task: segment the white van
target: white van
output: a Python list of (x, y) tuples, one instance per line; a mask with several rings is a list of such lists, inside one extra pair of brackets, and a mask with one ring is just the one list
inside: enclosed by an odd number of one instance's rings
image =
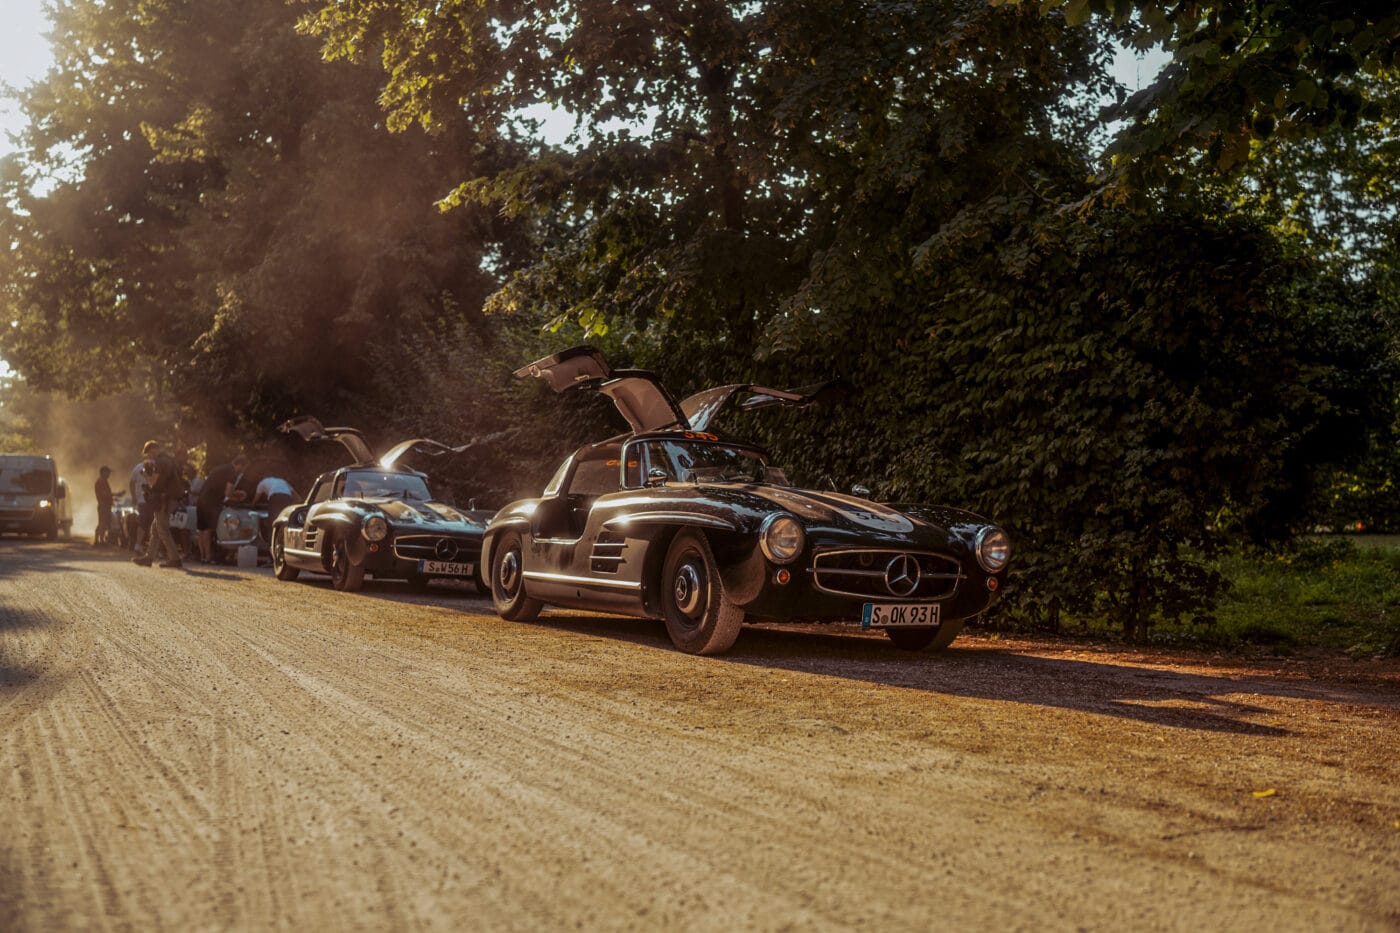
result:
[(56, 538), (61, 526), (60, 501), (67, 499), (67, 490), (60, 483), (53, 459), (47, 456), (0, 454), (0, 533), (23, 533)]
[(58, 480), (58, 488), (55, 506), (56, 517), (59, 530), (63, 537), (70, 537), (73, 523), (73, 515), (72, 510), (73, 500), (69, 492), (67, 481), (61, 475)]

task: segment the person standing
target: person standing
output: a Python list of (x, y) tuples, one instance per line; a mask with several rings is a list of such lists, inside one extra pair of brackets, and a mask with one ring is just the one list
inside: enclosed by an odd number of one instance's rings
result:
[(137, 526), (132, 542), (132, 550), (138, 555), (145, 555), (148, 546), (151, 520), (151, 514), (147, 501), (146, 491), (148, 480), (145, 469), (147, 462), (143, 459), (134, 466), (129, 479), (129, 487), (134, 505), (137, 511)]
[(199, 532), (199, 547), (202, 561), (208, 563), (214, 560), (214, 542), (215, 528), (226, 498), (231, 494), (234, 481), (247, 469), (248, 459), (240, 454), (230, 463), (217, 466), (210, 470), (197, 496), (197, 525)]
[(164, 551), (165, 559), (160, 562), (159, 567), (178, 568), (184, 566), (171, 534), (169, 518), (172, 505), (179, 490), (181, 481), (172, 458), (162, 453), (159, 443), (153, 440), (147, 442), (143, 449), (148, 479), (147, 486), (147, 502), (152, 512), (150, 536), (151, 544), (147, 554), (133, 558), (133, 562), (150, 567), (153, 557)]
[(93, 540), (93, 547), (112, 544), (112, 528), (113, 508), (116, 494), (111, 490), (109, 479), (112, 469), (105, 465), (100, 468), (99, 476), (94, 485), (94, 491), (97, 502), (97, 526)]

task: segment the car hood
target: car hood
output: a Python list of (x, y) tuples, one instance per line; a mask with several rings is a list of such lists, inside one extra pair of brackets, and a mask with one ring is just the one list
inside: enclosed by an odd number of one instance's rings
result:
[(693, 486), (673, 484), (616, 500), (614, 504), (625, 512), (693, 510), (697, 507), (713, 519), (734, 522), (752, 532), (769, 516), (781, 510), (797, 517), (810, 532), (825, 532), (838, 537), (850, 536), (851, 540), (904, 547), (912, 543), (933, 544), (953, 537), (971, 543), (981, 529), (991, 524), (976, 514), (942, 506), (925, 504), (881, 503), (837, 492), (758, 484), (708, 484)]
[(742, 487), (743, 494), (757, 498), (790, 512), (810, 527), (821, 527), (886, 536), (907, 536), (923, 530), (957, 534), (966, 529), (974, 530), (990, 523), (970, 512), (934, 505), (886, 504), (843, 493), (787, 487), (751, 485)]
[(444, 503), (416, 501), (412, 502), (391, 498), (370, 498), (361, 500), (364, 506), (380, 510), (396, 525), (413, 525), (430, 526), (438, 530), (482, 530), (483, 524), (466, 513)]

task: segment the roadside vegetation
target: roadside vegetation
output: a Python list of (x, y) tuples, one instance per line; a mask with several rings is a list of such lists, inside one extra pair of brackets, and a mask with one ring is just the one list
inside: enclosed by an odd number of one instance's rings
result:
[(1302, 538), (1289, 548), (1235, 550), (1221, 560), (1221, 571), (1232, 584), (1218, 607), (1213, 625), (1188, 627), (1184, 636), (1214, 645), (1261, 648), (1282, 654), (1316, 648), (1345, 653), (1357, 658), (1400, 654), (1400, 536)]
[[(1400, 656), (1400, 535), (1332, 535), (1300, 537), (1285, 545), (1228, 549), (1210, 564), (1223, 581), (1223, 593), (1212, 614), (1181, 620), (1156, 619), (1138, 643), (1279, 656), (1322, 654), (1362, 659)], [(1109, 642), (1122, 641), (1123, 632), (1101, 615), (1067, 615), (1055, 635)], [(1001, 612), (980, 626), (993, 632), (1043, 632), (1046, 628), (1023, 616)]]

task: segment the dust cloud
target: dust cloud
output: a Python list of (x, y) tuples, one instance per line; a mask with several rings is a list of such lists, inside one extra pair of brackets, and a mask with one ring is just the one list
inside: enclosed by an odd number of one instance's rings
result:
[(11, 437), (19, 436), (28, 449), (10, 451), (50, 455), (67, 486), (73, 520), (73, 535), (90, 535), (96, 527), (96, 503), (93, 490), (101, 465), (113, 469), (109, 480), (114, 491), (127, 489), (129, 475), (140, 458), (141, 447), (146, 440), (155, 439), (165, 444), (181, 443), (170, 422), (150, 402), (131, 392), (92, 400), (75, 400), (21, 388), (6, 393), (5, 414), (10, 421)]

